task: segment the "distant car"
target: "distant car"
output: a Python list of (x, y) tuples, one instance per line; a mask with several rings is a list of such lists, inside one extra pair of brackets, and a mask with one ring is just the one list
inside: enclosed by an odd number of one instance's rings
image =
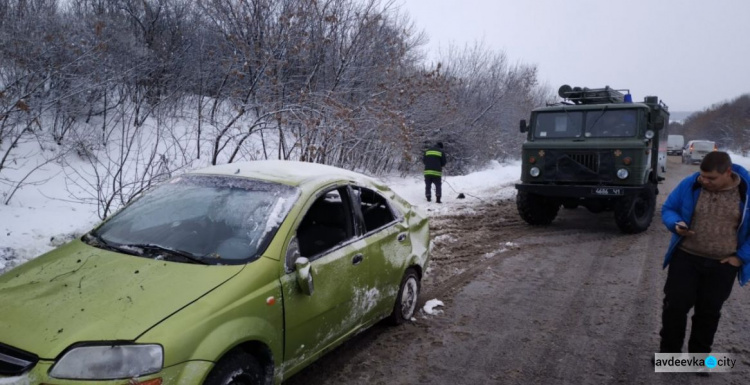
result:
[(684, 135), (668, 135), (667, 155), (682, 155), (683, 151), (684, 141)]
[(396, 325), (411, 319), (415, 312), (421, 281), (429, 260), (428, 219), (379, 181), (360, 174), (328, 166), (301, 162), (261, 161), (211, 167), (174, 178), (137, 199), (86, 235), (3, 274), (0, 278), (0, 384), (256, 384), (282, 382), (354, 334), (387, 317)]
[(687, 143), (683, 149), (682, 158), (682, 163), (689, 164), (699, 163), (704, 159), (705, 155), (712, 151), (716, 151), (717, 149), (715, 142), (707, 140), (692, 140)]

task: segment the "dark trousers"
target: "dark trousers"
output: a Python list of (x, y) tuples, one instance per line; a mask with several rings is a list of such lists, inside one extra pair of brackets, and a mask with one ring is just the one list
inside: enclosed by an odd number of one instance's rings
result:
[(681, 353), (686, 330), (688, 312), (694, 307), (691, 330), (688, 346), (688, 353), (709, 353), (711, 349), (720, 318), (722, 305), (730, 294), (738, 272), (737, 267), (711, 259), (693, 255), (676, 248), (669, 265), (667, 281), (664, 287), (664, 292), (660, 352), (665, 353)]
[(431, 195), (431, 185), (434, 184), (435, 186), (435, 194), (438, 200), (442, 197), (441, 182), (441, 177), (439, 176), (425, 175), (425, 196), (430, 199)]

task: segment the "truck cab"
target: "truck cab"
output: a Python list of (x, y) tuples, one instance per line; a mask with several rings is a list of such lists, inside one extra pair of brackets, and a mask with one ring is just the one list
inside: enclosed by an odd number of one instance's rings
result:
[(563, 85), (558, 92), (563, 101), (533, 110), (528, 123), (525, 119), (520, 121), (520, 131), (528, 136), (522, 147), (522, 168), (521, 183), (517, 184), (517, 205), (520, 216), (530, 225), (545, 225), (551, 223), (557, 215), (560, 206), (571, 208), (582, 206), (593, 212), (613, 211), (617, 226), (625, 233), (637, 233), (648, 229), (654, 215), (658, 181), (662, 180), (665, 168), (660, 160), (666, 158), (668, 107), (655, 96), (648, 96), (640, 103), (633, 103), (629, 90), (616, 90), (609, 87), (592, 89)]

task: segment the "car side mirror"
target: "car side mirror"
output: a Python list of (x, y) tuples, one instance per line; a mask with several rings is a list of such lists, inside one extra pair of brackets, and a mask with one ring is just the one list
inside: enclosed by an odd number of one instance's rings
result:
[(521, 133), (525, 133), (528, 131), (528, 127), (527, 123), (525, 119), (521, 119), (520, 122), (520, 131)]
[(314, 291), (313, 278), (312, 274), (311, 265), (308, 259), (304, 257), (298, 257), (295, 262), (296, 274), (297, 282), (302, 292), (310, 297)]
[(290, 241), (288, 245), (285, 257), (285, 266), (287, 274), (294, 271), (295, 263), (297, 259), (301, 256), (299, 249), (299, 243), (297, 238), (295, 235)]

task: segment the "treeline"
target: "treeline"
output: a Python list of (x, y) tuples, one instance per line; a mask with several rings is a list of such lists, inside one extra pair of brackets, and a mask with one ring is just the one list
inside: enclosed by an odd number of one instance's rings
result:
[(686, 140), (703, 139), (715, 141), (720, 148), (736, 152), (746, 156), (750, 156), (750, 94), (745, 94), (730, 101), (714, 105), (703, 111), (692, 114), (682, 123), (672, 122), (669, 128), (671, 134), (683, 134)]
[(93, 191), (91, 196), (107, 213), (159, 179), (196, 162), (215, 164), (256, 159), (293, 159), (323, 163), (373, 173), (416, 170), (425, 142), (445, 141), (455, 173), (497, 158), (516, 157), (523, 138), (517, 131), (517, 121), (548, 98), (548, 91), (538, 84), (536, 67), (513, 63), (501, 52), (493, 52), (480, 45), (446, 53), (439, 63), (425, 63), (421, 49), (426, 39), (389, 0), (5, 0), (0, 3), (0, 183), (5, 184), (5, 204), (30, 175), (16, 175), (9, 171), (30, 160), (39, 168), (38, 154), (20, 151), (23, 143), (36, 142), (47, 163), (73, 151), (90, 162), (90, 169), (69, 171), (69, 178), (81, 188)]

